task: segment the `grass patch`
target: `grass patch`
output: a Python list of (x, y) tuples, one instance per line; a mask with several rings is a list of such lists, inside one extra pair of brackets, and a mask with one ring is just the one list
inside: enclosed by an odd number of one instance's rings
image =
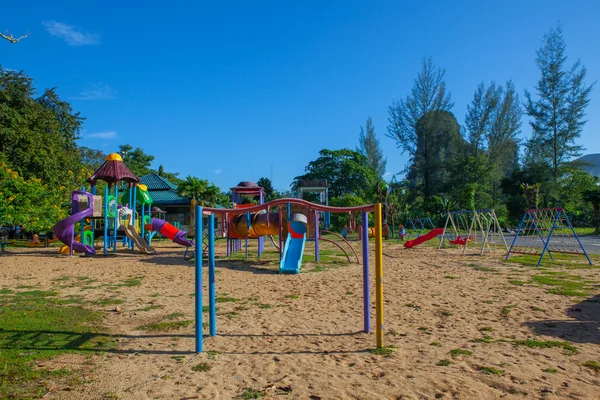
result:
[(205, 362), (203, 362), (191, 367), (192, 371), (197, 372), (207, 372), (211, 370), (212, 366), (209, 364)]
[(369, 349), (368, 352), (375, 355), (379, 355), (388, 356), (392, 354), (393, 353), (393, 349), (392, 348), (388, 346), (383, 346), (385, 347), (381, 347), (373, 349)]
[(259, 307), (257, 308), (265, 309), (269, 309), (273, 307), (269, 304), (264, 304), (260, 303), (256, 305)]
[(251, 387), (247, 388), (244, 388), (242, 392), (239, 396), (236, 397), (236, 399), (244, 400), (257, 399), (262, 397), (263, 393)]
[(488, 335), (485, 335), (481, 338), (480, 338), (473, 340), (473, 342), (480, 343), (485, 343), (487, 344), (495, 342), (493, 337)]
[(596, 372), (600, 372), (600, 363), (596, 361), (587, 361), (582, 364), (583, 366), (592, 370)]
[(0, 289), (0, 295), (11, 294), (13, 293), (13, 291), (9, 289)]
[(493, 328), (489, 326), (485, 326), (487, 327), (483, 327), (479, 329), (479, 331), (486, 332), (492, 332), (493, 330)]
[(185, 361), (185, 356), (172, 356), (170, 357), (178, 363), (183, 363), (184, 359)]
[(430, 346), (441, 347), (441, 343), (439, 342), (434, 342), (430, 343)]
[(186, 315), (185, 314), (180, 312), (175, 312), (177, 313), (174, 313), (167, 315), (166, 319), (168, 320), (172, 320), (180, 318), (182, 318)]
[(557, 276), (549, 275), (535, 275), (531, 277), (534, 282), (545, 285), (554, 287), (547, 292), (549, 293), (568, 296), (582, 297), (586, 296), (591, 289), (588, 283), (582, 282), (580, 277), (576, 276), (566, 275)]
[(183, 320), (181, 321), (171, 321), (155, 322), (143, 325), (137, 327), (136, 330), (139, 330), (148, 332), (169, 331), (176, 330), (187, 327), (193, 323), (193, 320)]
[(102, 298), (104, 299), (99, 299), (93, 302), (92, 303), (92, 304), (101, 306), (116, 305), (122, 304), (126, 301), (122, 299), (112, 298)]
[(513, 305), (507, 305), (509, 306), (504, 306), (501, 311), (501, 315), (504, 317), (508, 317), (508, 316), (513, 308), (516, 307)]
[(505, 374), (505, 371), (501, 369), (498, 369), (493, 367), (479, 366), (478, 369), (481, 372), (492, 375), (501, 376)]
[(553, 374), (556, 374), (558, 371), (556, 369), (550, 368), (546, 368), (548, 369), (543, 369), (542, 372)]
[(225, 317), (230, 320), (240, 315), (238, 314), (240, 313), (233, 311), (231, 311), (224, 314)]
[(541, 308), (534, 306), (531, 307), (532, 311), (546, 312), (545, 311), (545, 310)]
[(223, 303), (232, 302), (236, 302), (240, 301), (240, 299), (231, 297), (223, 296), (225, 297), (216, 297), (216, 303)]
[(23, 292), (5, 298), (6, 306), (0, 308), (0, 398), (12, 398), (27, 399), (44, 397), (50, 386), (73, 385), (82, 381), (66, 368), (50, 371), (33, 366), (40, 361), (49, 359), (60, 354), (107, 350), (113, 347), (115, 338), (105, 333), (102, 324), (103, 314), (85, 309), (79, 306), (65, 306), (55, 292), (32, 291), (27, 293)]
[(301, 297), (297, 295), (287, 295), (285, 296), (284, 297), (284, 298), (289, 299), (298, 299)]
[(448, 353), (450, 354), (454, 357), (459, 356), (469, 356), (473, 354), (471, 351), (465, 349), (459, 348), (455, 348), (457, 349), (453, 349)]
[(568, 342), (554, 341), (542, 341), (534, 340), (528, 339), (530, 340), (516, 340), (512, 342), (518, 346), (525, 346), (525, 347), (542, 349), (549, 348), (554, 348), (556, 347), (564, 349), (568, 354), (576, 354), (579, 350), (574, 346)]
[(457, 277), (455, 276), (449, 275), (444, 276), (445, 279), (457, 279)]
[(220, 353), (217, 351), (210, 350), (206, 352), (207, 357), (212, 360), (216, 359), (217, 357)]
[(452, 364), (452, 362), (450, 360), (446, 359), (442, 359), (435, 365), (442, 366), (448, 366)]

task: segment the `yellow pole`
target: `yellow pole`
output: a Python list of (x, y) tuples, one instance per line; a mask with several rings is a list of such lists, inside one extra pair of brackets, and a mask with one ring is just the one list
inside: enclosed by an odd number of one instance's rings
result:
[(383, 348), (383, 334), (384, 312), (383, 283), (383, 266), (382, 259), (383, 261), (382, 246), (382, 203), (376, 203), (374, 212), (375, 222), (375, 263), (376, 285), (376, 334), (377, 348)]

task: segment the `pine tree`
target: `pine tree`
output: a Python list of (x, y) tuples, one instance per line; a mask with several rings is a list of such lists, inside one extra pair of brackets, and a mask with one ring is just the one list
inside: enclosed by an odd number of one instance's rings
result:
[(542, 46), (537, 52), (536, 62), (541, 73), (541, 77), (534, 89), (538, 98), (534, 100), (530, 92), (525, 92), (526, 101), (525, 106), (527, 114), (531, 117), (532, 136), (527, 146), (527, 158), (529, 162), (544, 162), (550, 166), (552, 173), (552, 180), (555, 187), (560, 176), (560, 169), (570, 158), (578, 156), (583, 148), (575, 142), (579, 137), (586, 122), (585, 117), (585, 110), (590, 100), (590, 94), (595, 83), (586, 87), (585, 80), (587, 70), (578, 59), (570, 69), (565, 66), (567, 58), (565, 54), (566, 47), (561, 26), (551, 29), (544, 37)]
[(365, 128), (364, 129), (361, 125), (359, 137), (359, 145), (357, 151), (364, 155), (367, 159), (367, 164), (376, 171), (379, 177), (383, 177), (385, 173), (387, 160), (383, 157), (383, 151), (381, 147), (380, 142), (376, 135), (374, 126), (371, 117), (367, 117)]

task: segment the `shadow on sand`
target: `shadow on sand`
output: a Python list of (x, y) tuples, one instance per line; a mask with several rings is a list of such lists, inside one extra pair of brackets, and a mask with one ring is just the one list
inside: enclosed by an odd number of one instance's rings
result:
[(600, 294), (576, 304), (566, 310), (567, 316), (576, 319), (532, 321), (524, 324), (531, 328), (536, 334), (549, 336), (553, 336), (576, 343), (585, 343), (600, 344)]
[[(18, 349), (24, 351), (54, 351), (58, 350), (73, 351), (84, 353), (89, 352), (102, 352), (115, 354), (184, 355), (194, 354), (193, 348), (188, 351), (182, 350), (169, 350), (157, 348), (132, 348), (128, 349), (108, 348), (94, 344), (108, 341), (127, 340), (186, 339), (193, 339), (195, 335), (185, 334), (152, 334), (130, 335), (115, 335), (103, 333), (83, 333), (59, 331), (9, 330), (0, 330), (1, 342), (0, 349)], [(369, 350), (313, 350), (307, 349), (301, 350), (294, 346), (295, 350), (272, 351), (267, 348), (263, 351), (219, 351), (220, 354), (243, 355), (284, 354), (351, 354), (363, 353)], [(227, 334), (218, 336), (233, 338), (263, 338), (267, 339), (289, 337), (350, 337), (362, 335), (362, 332), (348, 332), (346, 333), (268, 334)], [(204, 339), (205, 343), (211, 339), (206, 333)], [(132, 343), (126, 343), (131, 347)], [(143, 343), (145, 347), (149, 344)], [(59, 337), (54, 341), (55, 336)], [(237, 345), (232, 347), (237, 349)]]

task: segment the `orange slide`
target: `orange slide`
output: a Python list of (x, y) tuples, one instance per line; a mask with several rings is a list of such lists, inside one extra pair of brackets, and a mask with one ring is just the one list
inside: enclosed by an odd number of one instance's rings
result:
[(430, 240), (434, 238), (439, 235), (443, 234), (444, 230), (443, 228), (436, 228), (425, 234), (413, 240), (410, 240), (404, 243), (404, 247), (407, 248), (411, 248), (422, 243)]

